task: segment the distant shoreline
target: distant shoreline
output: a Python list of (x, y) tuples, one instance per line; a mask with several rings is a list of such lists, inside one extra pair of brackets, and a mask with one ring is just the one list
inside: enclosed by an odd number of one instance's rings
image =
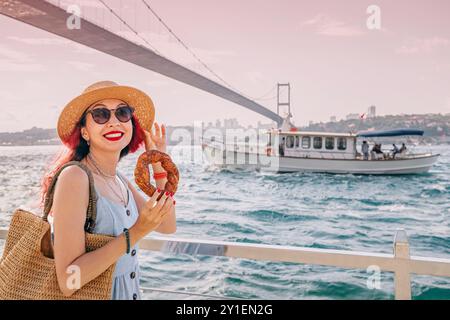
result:
[[(53, 146), (58, 147), (56, 146), (62, 147), (65, 145), (61, 144), (41, 144), (35, 143), (37, 144), (8, 144), (10, 145), (4, 144), (0, 144), (0, 148), (3, 147), (24, 147), (43, 146)], [(449, 140), (443, 142), (441, 141), (429, 141), (421, 143), (418, 143), (417, 146), (443, 146), (447, 145), (450, 146), (450, 139), (447, 139)], [(173, 143), (172, 144), (168, 144), (166, 145), (170, 147), (181, 146), (201, 146), (201, 143), (187, 144), (177, 144)], [(386, 142), (385, 142), (382, 144), (391, 144)]]
[[(420, 143), (425, 145), (432, 144), (440, 145), (450, 144), (450, 114), (404, 114), (400, 115), (394, 115), (380, 116), (363, 119), (353, 119), (325, 122), (312, 122), (307, 126), (297, 128), (301, 131), (326, 132), (353, 132), (377, 130), (388, 130), (402, 128), (407, 128), (422, 129), (424, 132), (424, 136), (420, 138)], [(55, 128), (51, 129), (46, 129), (34, 127), (18, 132), (0, 132), (0, 146), (61, 145)], [(264, 124), (259, 121), (257, 127), (250, 126), (246, 127), (240, 125), (237, 119), (224, 119), (222, 124), (218, 119), (214, 125), (212, 122), (202, 124), (201, 130), (215, 129), (220, 131), (238, 129), (249, 130), (268, 129), (272, 128), (274, 124), (269, 123)], [(192, 125), (190, 126), (166, 126), (166, 134), (168, 138), (167, 145), (178, 145), (179, 141), (179, 134), (174, 131), (178, 130), (183, 130), (185, 134), (189, 134), (193, 139), (197, 139), (194, 133), (197, 126)], [(199, 144), (199, 141), (194, 141), (194, 144)], [(172, 136), (177, 138), (172, 140)]]

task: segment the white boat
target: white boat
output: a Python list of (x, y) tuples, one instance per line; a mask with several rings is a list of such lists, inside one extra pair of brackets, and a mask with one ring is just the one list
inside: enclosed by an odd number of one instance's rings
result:
[(291, 131), (296, 129), (292, 127), (288, 130), (277, 129), (267, 131), (268, 139), (266, 144), (256, 144), (242, 143), (228, 144), (212, 139), (202, 138), (202, 145), (203, 153), (211, 164), (225, 168), (251, 169), (276, 172), (314, 172), (348, 174), (414, 174), (428, 172), (438, 158), (440, 154), (424, 153), (415, 153), (408, 151), (394, 154), (388, 150), (380, 153), (370, 152), (368, 157), (364, 158), (362, 154), (357, 150), (357, 138), (388, 137), (418, 135), (423, 135), (423, 131), (419, 130), (404, 129), (385, 131), (357, 133), (338, 133)]

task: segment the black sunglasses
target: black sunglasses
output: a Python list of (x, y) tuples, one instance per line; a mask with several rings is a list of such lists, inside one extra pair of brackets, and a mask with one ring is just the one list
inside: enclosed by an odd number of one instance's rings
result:
[(124, 106), (120, 106), (115, 109), (99, 108), (93, 109), (86, 112), (86, 114), (91, 113), (94, 121), (99, 124), (104, 124), (108, 122), (111, 116), (112, 111), (114, 111), (116, 117), (119, 121), (124, 123), (129, 121), (132, 117), (134, 110), (134, 108), (130, 106), (126, 105)]

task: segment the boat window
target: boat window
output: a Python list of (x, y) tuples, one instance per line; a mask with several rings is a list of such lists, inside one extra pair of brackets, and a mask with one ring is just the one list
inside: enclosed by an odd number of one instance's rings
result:
[(299, 136), (295, 136), (295, 147), (298, 148), (299, 148), (299, 139), (300, 141)]
[(346, 150), (347, 146), (347, 139), (342, 137), (340, 138), (338, 138), (337, 143), (337, 149), (340, 150)]
[(316, 149), (322, 149), (322, 137), (314, 137), (313, 140), (313, 147)]
[(325, 148), (328, 150), (333, 150), (334, 148), (334, 137), (326, 137), (325, 140)]
[(294, 136), (287, 136), (286, 143), (286, 147), (289, 148), (293, 148), (294, 146)]
[(302, 137), (302, 148), (305, 149), (309, 149), (311, 145), (311, 138), (306, 136), (304, 137)]

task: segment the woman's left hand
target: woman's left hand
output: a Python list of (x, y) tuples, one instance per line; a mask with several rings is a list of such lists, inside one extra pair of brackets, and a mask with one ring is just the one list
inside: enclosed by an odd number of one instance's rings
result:
[(166, 129), (164, 124), (161, 125), (161, 129), (157, 122), (154, 123), (154, 128), (155, 132), (153, 134), (153, 127), (150, 131), (144, 130), (145, 134), (145, 145), (146, 151), (155, 150), (166, 153)]

